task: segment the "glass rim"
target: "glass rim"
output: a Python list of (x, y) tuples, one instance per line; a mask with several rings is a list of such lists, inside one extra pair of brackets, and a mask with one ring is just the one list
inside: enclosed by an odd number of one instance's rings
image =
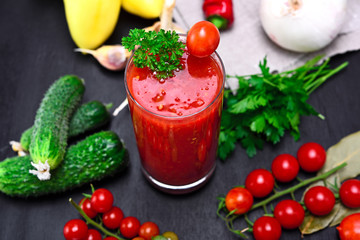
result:
[[(222, 71), (223, 79), (221, 87), (216, 95), (212, 101), (205, 107), (200, 110), (195, 112), (191, 114), (180, 116), (167, 116), (159, 114), (149, 110), (140, 104), (134, 97), (129, 89), (127, 82), (127, 70), (129, 66), (132, 61), (133, 56), (136, 50), (134, 51), (133, 51), (126, 65), (125, 70), (124, 78), (126, 91), (128, 96), (130, 96), (131, 100), (141, 109), (146, 112), (152, 115), (156, 116), (160, 118), (171, 119), (175, 119), (173, 120), (180, 119), (189, 118), (199, 114), (206, 110), (211, 106), (218, 100), (222, 93), (225, 87), (225, 82), (226, 78), (225, 69), (223, 62), (217, 51), (213, 51), (215, 52), (210, 55), (215, 55), (216, 57), (215, 61), (216, 60), (219, 64)], [(188, 35), (181, 33), (177, 34), (181, 37), (185, 37)]]

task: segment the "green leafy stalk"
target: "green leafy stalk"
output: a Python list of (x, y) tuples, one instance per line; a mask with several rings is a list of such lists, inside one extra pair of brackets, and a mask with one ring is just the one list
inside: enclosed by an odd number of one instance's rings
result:
[(266, 56), (259, 66), (262, 73), (248, 76), (226, 76), (229, 78), (236, 78), (239, 83), (239, 87), (235, 95), (231, 90), (225, 90), (224, 97), (227, 103), (224, 107), (221, 123), (219, 142), (218, 155), (224, 161), (233, 151), (238, 141), (246, 151), (249, 157), (253, 157), (256, 153), (258, 149), (262, 149), (265, 142), (269, 142), (273, 144), (277, 144), (288, 130), (296, 141), (300, 138), (299, 126), (300, 122), (300, 117), (304, 115), (314, 115), (323, 119), (324, 117), (320, 114), (307, 102), (309, 95), (329, 78), (346, 67), (348, 63), (346, 62), (334, 69), (329, 68), (329, 58), (319, 65), (316, 65), (324, 56), (318, 56), (296, 69), (279, 73), (271, 73), (267, 63)]
[(122, 45), (127, 49), (131, 51), (136, 50), (133, 57), (133, 61), (136, 67), (143, 68), (147, 67), (154, 72), (156, 77), (159, 79), (165, 79), (173, 76), (175, 70), (182, 68), (181, 62), (181, 58), (184, 52), (185, 44), (179, 40), (179, 35), (174, 31), (166, 31), (162, 29), (158, 32), (152, 31), (147, 32), (142, 29), (131, 29), (128, 37), (122, 37)]
[(70, 198), (69, 201), (76, 209), (80, 214), (86, 221), (87, 224), (91, 224), (92, 225), (103, 232), (105, 234), (108, 236), (111, 236), (119, 240), (127, 240), (123, 238), (122, 238), (115, 234), (109, 231), (100, 224), (99, 224), (87, 216), (85, 212), (81, 209), (81, 207), (77, 204)]
[[(324, 181), (330, 176), (336, 172), (340, 169), (344, 168), (348, 164), (345, 162), (340, 165), (331, 169), (324, 173), (314, 177), (304, 180), (302, 180), (297, 184), (282, 191), (275, 192), (274, 194), (267, 198), (253, 205), (249, 211), (249, 212), (258, 208), (263, 207), (265, 212), (266, 206), (273, 201), (283, 196), (288, 194), (293, 195), (295, 191), (301, 188), (311, 184), (318, 181)], [(237, 215), (233, 213), (237, 210), (236, 209), (231, 212), (228, 211), (225, 205), (225, 198), (218, 197), (219, 202), (217, 211), (217, 215), (223, 220), (225, 221), (226, 225), (230, 231), (243, 238), (248, 238), (243, 233), (243, 231), (233, 229), (233, 223), (235, 220), (244, 215)], [(245, 220), (248, 224), (250, 229), (252, 226), (251, 221), (245, 216)], [(220, 212), (225, 212), (226, 214), (224, 217)]]

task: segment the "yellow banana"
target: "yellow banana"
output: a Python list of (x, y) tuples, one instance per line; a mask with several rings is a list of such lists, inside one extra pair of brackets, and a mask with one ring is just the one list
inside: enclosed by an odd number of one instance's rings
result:
[(144, 18), (150, 19), (159, 17), (163, 8), (164, 0), (123, 0), (122, 2), (122, 6), (126, 11), (130, 13), (141, 17)]
[(68, 25), (71, 36), (76, 45), (80, 48), (94, 49), (101, 45), (112, 33), (118, 20), (121, 6), (121, 0), (64, 0), (65, 12)]

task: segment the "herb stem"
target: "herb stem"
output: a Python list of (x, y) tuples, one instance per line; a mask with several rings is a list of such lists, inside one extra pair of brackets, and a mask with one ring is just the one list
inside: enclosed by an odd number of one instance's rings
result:
[(347, 66), (348, 64), (348, 62), (345, 62), (339, 66), (325, 75), (321, 77), (316, 81), (312, 84), (308, 86), (305, 87), (305, 89), (309, 95), (315, 90), (330, 77), (337, 73)]
[(72, 199), (71, 197), (69, 200), (69, 201), (76, 209), (80, 214), (86, 221), (87, 223), (92, 225), (103, 232), (105, 234), (108, 236), (111, 236), (119, 240), (127, 240), (122, 238), (114, 234), (106, 229), (100, 224), (99, 224), (91, 219), (92, 218), (89, 218), (81, 208), (80, 206), (75, 203)]

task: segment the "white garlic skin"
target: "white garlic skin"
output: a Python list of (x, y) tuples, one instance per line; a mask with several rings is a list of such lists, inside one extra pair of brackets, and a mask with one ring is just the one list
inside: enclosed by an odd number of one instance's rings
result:
[(260, 9), (260, 18), (263, 29), (271, 40), (281, 47), (296, 52), (311, 52), (319, 50), (325, 47), (335, 39), (339, 33), (346, 18), (346, 12), (347, 0), (261, 0)]

